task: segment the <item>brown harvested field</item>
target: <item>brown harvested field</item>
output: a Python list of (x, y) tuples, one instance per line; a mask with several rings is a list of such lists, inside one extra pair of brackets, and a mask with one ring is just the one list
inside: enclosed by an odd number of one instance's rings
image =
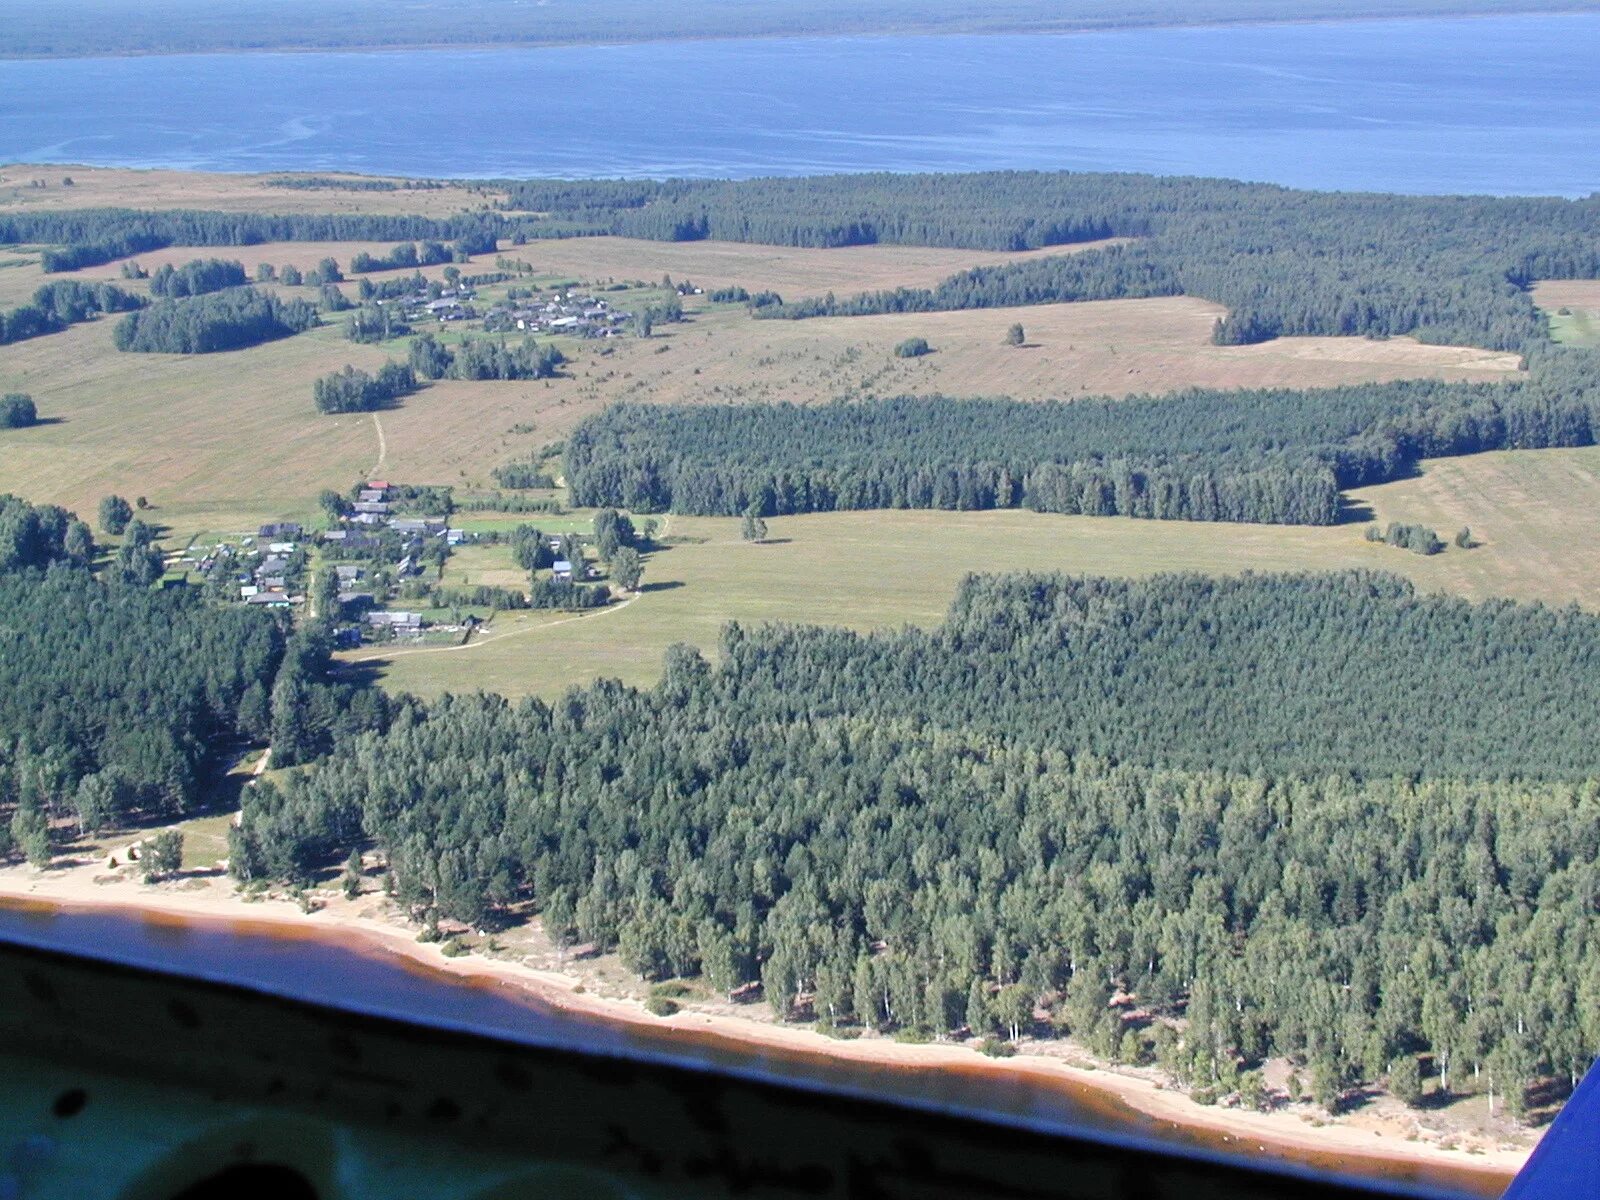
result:
[(742, 286), (750, 291), (773, 290), (789, 299), (835, 292), (841, 296), (869, 290), (932, 286), (965, 269), (1059, 256), (1119, 243), (1120, 239), (1015, 252), (881, 245), (820, 249), (709, 241), (666, 243), (616, 237), (539, 240), (504, 252), (527, 260), (541, 274), (567, 275), (586, 281), (660, 280), (666, 274), (708, 289), (720, 286)]
[(1370, 505), (1379, 521), (1416, 522), (1432, 527), (1448, 542), (1462, 526), (1470, 527), (1477, 548), (1463, 552), (1452, 546), (1442, 554), (1427, 558), (1399, 551), (1391, 553), (1405, 561), (1403, 570), (1421, 586), (1475, 598), (1502, 597), (1559, 605), (1574, 602), (1590, 609), (1600, 609), (1600, 530), (1594, 515), (1600, 512), (1600, 446), (1583, 448), (1500, 452), (1426, 462), (1419, 477), (1360, 490), (1352, 498)]
[[(39, 266), (39, 254), (37, 250), (0, 248), (0, 309), (10, 309), (28, 303), (34, 290), (49, 277), (44, 275)], [(105, 277), (103, 272), (95, 275), (85, 272), (77, 277), (90, 281)]]
[[(1518, 369), (1517, 355), (1466, 348), (1423, 345), (1411, 339), (1286, 338), (1254, 346), (1215, 346), (1209, 333), (1224, 308), (1200, 299), (1178, 297), (1049, 305), (939, 313), (757, 321), (723, 310), (668, 328), (657, 344), (624, 342), (585, 388), (585, 396), (668, 403), (758, 401), (820, 402), (841, 396), (917, 394), (1006, 395), (1025, 400), (1164, 392), (1188, 386), (1220, 387), (1320, 386), (1415, 377), (1476, 380), (1508, 377)], [(915, 360), (894, 357), (894, 345), (911, 336), (925, 336), (935, 352)], [(1011, 323), (1023, 323), (1029, 344), (1019, 348), (1002, 344)]]
[(1552, 336), (1558, 341), (1574, 345), (1600, 346), (1600, 280), (1549, 280), (1537, 283), (1532, 290), (1533, 300), (1550, 318)]
[(378, 445), (370, 416), (321, 417), (312, 410), (309, 388), (316, 377), (352, 362), (371, 367), (384, 361), (382, 352), (348, 344), (331, 329), (228, 354), (193, 356), (118, 353), (111, 347), (112, 320), (102, 320), (0, 350), (0, 390), (33, 393), (45, 424), (0, 437), (0, 488), (92, 514), (99, 497), (109, 492), (149, 496), (164, 522), (228, 527), (312, 507), (320, 487), (346, 482), (375, 463)]
[[(755, 322), (736, 308), (704, 313), (660, 338), (617, 342), (606, 358), (593, 343), (575, 343), (565, 377), (548, 381), (435, 383), (376, 418), (317, 415), (310, 403), (311, 381), (348, 363), (372, 369), (404, 347), (362, 347), (345, 342), (339, 321), (301, 336), (239, 352), (188, 357), (120, 354), (111, 347), (112, 318), (0, 349), (0, 390), (31, 392), (51, 424), (0, 438), (0, 488), (88, 512), (107, 491), (148, 495), (177, 529), (216, 528), (220, 513), (239, 514), (228, 526), (305, 510), (322, 487), (346, 488), (354, 476), (379, 464), (381, 427), (384, 473), (408, 481), (484, 485), (490, 469), (566, 435), (579, 420), (617, 398), (703, 402), (746, 399), (817, 402), (842, 394), (913, 392), (1008, 393), (1027, 398), (1092, 393), (1154, 392), (1189, 385), (1321, 384), (1406, 376), (1489, 377), (1512, 366), (1509, 357), (1408, 343), (1297, 339), (1248, 348), (1216, 348), (1205, 338), (1216, 307), (1192, 300), (1151, 300), (934, 315), (939, 318), (842, 318), (805, 322)], [(889, 348), (914, 325), (929, 332), (940, 353), (912, 362), (893, 358)], [(1024, 319), (1037, 346), (1018, 350), (998, 344), (1006, 324)]]
[[(0, 164), (0, 209), (62, 209), (117, 207), (158, 210), (180, 208), (238, 212), (334, 214), (394, 214), (442, 217), (491, 207), (506, 198), (503, 190), (469, 183), (451, 183), (438, 188), (384, 191), (325, 188), (300, 189), (269, 186), (266, 180), (294, 175), (290, 172), (250, 175), (60, 165)], [(385, 177), (365, 177), (336, 172), (300, 173), (330, 179), (371, 180)], [(44, 180), (45, 188), (32, 186), (34, 180)], [(62, 183), (68, 176), (74, 181), (71, 187)]]

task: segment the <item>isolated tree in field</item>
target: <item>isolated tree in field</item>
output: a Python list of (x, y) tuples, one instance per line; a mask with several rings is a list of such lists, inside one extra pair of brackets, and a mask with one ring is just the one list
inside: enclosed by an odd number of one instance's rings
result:
[(176, 872), (182, 867), (183, 835), (179, 830), (169, 829), (157, 834), (144, 845), (141, 857), (145, 881), (149, 882)]
[(621, 546), (614, 552), (610, 565), (610, 571), (613, 582), (626, 591), (634, 591), (638, 588), (642, 574), (642, 561), (638, 551), (630, 546)]
[(924, 356), (931, 352), (931, 347), (925, 338), (919, 337), (914, 337), (903, 340), (895, 346), (894, 353), (899, 358), (912, 358)]
[(1021, 346), (1025, 344), (1026, 336), (1022, 323), (1013, 323), (1009, 328), (1006, 335), (1006, 344), (1012, 346)]
[(1456, 547), (1462, 549), (1470, 549), (1473, 545), (1472, 535), (1469, 527), (1463, 526), (1456, 534), (1453, 540)]
[(133, 516), (133, 508), (126, 499), (116, 495), (109, 495), (101, 499), (98, 510), (98, 523), (103, 532), (116, 536), (123, 533)]
[(0, 399), (0, 428), (23, 428), (37, 423), (37, 412), (35, 404), (31, 396), (23, 393), (9, 393)]
[(744, 512), (741, 533), (743, 540), (750, 542), (760, 543), (767, 537), (768, 529), (758, 507), (753, 505)]

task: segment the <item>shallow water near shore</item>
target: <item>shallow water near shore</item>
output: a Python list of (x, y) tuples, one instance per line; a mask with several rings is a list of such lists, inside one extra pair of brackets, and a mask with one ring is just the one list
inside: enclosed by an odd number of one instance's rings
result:
[[(449, 972), (392, 951), (352, 930), (315, 929), (249, 919), (192, 918), (132, 909), (61, 907), (49, 903), (0, 899), (0, 939), (235, 984), (288, 997), (538, 1044), (571, 1047), (608, 1055), (639, 1057), (859, 1094), (883, 1096), (951, 1111), (987, 1113), (1040, 1127), (1171, 1142), (1220, 1153), (1241, 1153), (1239, 1139), (1138, 1113), (1110, 1092), (1069, 1080), (994, 1069), (975, 1055), (970, 1067), (870, 1064), (770, 1046), (670, 1024), (637, 1024), (564, 1009), (507, 982)], [(1351, 1171), (1396, 1182), (1451, 1188), (1482, 1196), (1496, 1196), (1506, 1181), (1499, 1176), (1441, 1165), (1353, 1157), (1285, 1146), (1269, 1151), (1285, 1164), (1331, 1172)]]

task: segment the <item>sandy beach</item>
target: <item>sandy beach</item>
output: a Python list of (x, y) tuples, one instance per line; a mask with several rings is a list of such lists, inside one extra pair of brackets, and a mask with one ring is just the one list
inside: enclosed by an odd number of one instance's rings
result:
[(1312, 1166), (1454, 1185), (1481, 1195), (1496, 1195), (1529, 1155), (1536, 1133), (1521, 1148), (1466, 1138), (1435, 1140), (1417, 1122), (1360, 1115), (1329, 1120), (1302, 1104), (1266, 1113), (1197, 1105), (1181, 1092), (1164, 1088), (1153, 1071), (1094, 1069), (1064, 1061), (1057, 1044), (1025, 1042), (1014, 1057), (994, 1060), (956, 1043), (905, 1044), (877, 1036), (840, 1041), (802, 1027), (687, 1007), (669, 1018), (650, 1016), (638, 1000), (593, 992), (575, 972), (541, 969), (506, 957), (445, 956), (438, 945), (422, 944), (397, 913), (374, 913), (386, 901), (370, 893), (353, 902), (331, 897), (326, 906), (308, 914), (287, 897), (245, 902), (226, 877), (187, 878), (151, 886), (126, 871), (111, 872), (100, 858), (41, 871), (24, 865), (0, 869), (0, 900), (149, 914), (189, 922), (224, 922), (270, 935), (274, 928), (312, 934), (355, 949), (399, 954), (431, 970), (466, 979), (490, 980), (516, 987), (542, 1003), (585, 1016), (714, 1038), (725, 1044), (897, 1069), (982, 1071), (1053, 1085), (1080, 1095), (1087, 1089), (1156, 1125), (1225, 1152), (1265, 1153)]

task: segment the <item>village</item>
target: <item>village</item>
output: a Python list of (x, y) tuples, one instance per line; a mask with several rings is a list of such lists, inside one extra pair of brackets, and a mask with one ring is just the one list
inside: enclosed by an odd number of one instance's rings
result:
[[(450, 524), (451, 497), (448, 488), (400, 486), (385, 480), (367, 480), (352, 489), (347, 498), (328, 492), (322, 499), (328, 527), (318, 529), (293, 520), (263, 524), (253, 533), (196, 546), (171, 558), (170, 567), (196, 574), (214, 600), (284, 610), (327, 620), (341, 649), (368, 643), (465, 640), (497, 610), (530, 606), (527, 591), (507, 588), (449, 589), (438, 584), (455, 549), (476, 542), (500, 543), (508, 539), (501, 530), (477, 533)], [(568, 587), (601, 578), (602, 571), (585, 560), (583, 541), (574, 533), (541, 537), (538, 575), (549, 584)], [(591, 607), (599, 596), (582, 601)]]
[(481, 320), (484, 332), (497, 333), (512, 332), (539, 333), (589, 339), (616, 338), (639, 330), (635, 313), (614, 307), (608, 300), (575, 289), (554, 291), (547, 296), (531, 294), (531, 289), (512, 287), (503, 301), (497, 301), (480, 310), (479, 293), (465, 284), (459, 287), (431, 287), (396, 298), (374, 300), (380, 306), (392, 305), (402, 310), (406, 324), (414, 326), (429, 323), (445, 324)]

